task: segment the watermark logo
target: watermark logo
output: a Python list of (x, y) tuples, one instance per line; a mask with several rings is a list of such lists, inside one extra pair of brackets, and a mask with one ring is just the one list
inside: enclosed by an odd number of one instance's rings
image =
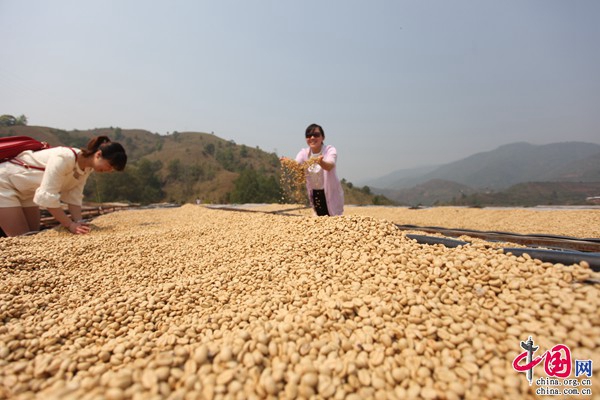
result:
[(592, 376), (592, 360), (576, 360), (575, 363), (576, 369), (575, 376), (577, 377), (585, 375), (585, 376), (590, 377)]
[[(523, 351), (513, 360), (513, 367), (516, 371), (525, 373), (530, 386), (534, 383), (538, 386), (535, 394), (544, 395), (591, 395), (591, 379), (568, 379), (571, 375), (573, 363), (570, 348), (563, 344), (558, 344), (536, 357), (535, 353), (539, 350), (539, 346), (536, 346), (531, 336), (529, 336), (528, 340), (520, 342), (520, 347)], [(590, 378), (592, 375), (592, 360), (574, 360), (575, 370), (575, 378), (582, 377)], [(539, 365), (544, 360), (544, 370), (546, 377), (541, 376), (537, 379), (534, 379), (534, 368)]]

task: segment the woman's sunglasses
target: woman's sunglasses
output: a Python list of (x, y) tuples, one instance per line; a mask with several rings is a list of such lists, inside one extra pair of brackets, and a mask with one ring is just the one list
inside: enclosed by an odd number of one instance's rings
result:
[(321, 133), (317, 132), (312, 132), (314, 133), (306, 133), (305, 136), (307, 138), (313, 137), (318, 138), (322, 136)]

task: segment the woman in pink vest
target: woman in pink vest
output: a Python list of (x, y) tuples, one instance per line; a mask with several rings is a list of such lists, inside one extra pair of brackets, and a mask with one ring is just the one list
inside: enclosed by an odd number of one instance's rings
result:
[(343, 215), (344, 195), (342, 187), (336, 173), (337, 152), (334, 146), (324, 144), (325, 135), (322, 127), (316, 124), (312, 124), (307, 127), (305, 134), (306, 142), (309, 147), (301, 150), (297, 155), (295, 161), (301, 164), (306, 163), (311, 159), (316, 159), (314, 163), (311, 163), (306, 172), (306, 185), (309, 199), (314, 211), (317, 216), (332, 216)]

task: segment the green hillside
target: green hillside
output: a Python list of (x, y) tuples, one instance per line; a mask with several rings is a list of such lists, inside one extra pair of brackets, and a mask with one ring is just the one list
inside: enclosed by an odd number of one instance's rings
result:
[(471, 194), (476, 192), (472, 188), (455, 182), (436, 179), (415, 186), (411, 188), (395, 190), (391, 189), (375, 189), (374, 192), (379, 193), (401, 205), (413, 206), (424, 205), (426, 206), (439, 205), (466, 194)]
[(588, 198), (600, 196), (600, 182), (527, 182), (514, 185), (504, 190), (485, 190), (479, 191), (464, 185), (455, 182), (439, 180), (432, 180), (408, 189), (394, 190), (374, 189), (375, 193), (381, 194), (401, 205), (415, 206), (419, 205), (428, 206), (441, 206), (445, 205), (460, 206), (474, 206), (478, 207), (493, 206), (506, 206), (527, 207), (541, 205), (587, 205), (591, 204)]
[(529, 182), (515, 185), (505, 190), (496, 192), (494, 191), (475, 193), (454, 198), (448, 203), (449, 205), (470, 206), (527, 206), (550, 205), (590, 205), (588, 198), (600, 195), (600, 182)]
[[(81, 131), (68, 131), (46, 127), (28, 126), (0, 126), (0, 136), (26, 135), (47, 142), (52, 146), (85, 147), (90, 138), (97, 135), (104, 135), (124, 145), (128, 154), (129, 162), (125, 172), (108, 174), (93, 174), (85, 188), (86, 201), (98, 202), (119, 201), (147, 204), (162, 202), (183, 203), (199, 200), (204, 203), (279, 203), (284, 201), (279, 181), (281, 170), (277, 154), (222, 139), (210, 133), (190, 132), (174, 132), (168, 135), (161, 135), (142, 130), (133, 130), (117, 128), (104, 128)], [(369, 188), (356, 188), (350, 183), (343, 181), (347, 204), (392, 204), (384, 196), (371, 194)]]

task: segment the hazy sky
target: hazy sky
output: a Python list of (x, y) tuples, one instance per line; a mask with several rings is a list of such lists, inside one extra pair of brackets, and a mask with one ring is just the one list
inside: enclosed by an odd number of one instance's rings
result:
[(600, 143), (600, 0), (466, 0), (362, 1), (162, 0), (0, 0), (0, 114), (27, 115), (30, 124), (70, 130), (112, 127), (147, 130), (158, 133), (193, 131), (212, 132), (223, 139), (292, 157), (305, 145), (304, 130), (312, 122), (323, 125), (327, 142), (338, 149), (338, 175), (356, 183), (399, 169), (450, 162), (518, 140), (538, 144), (575, 140)]

